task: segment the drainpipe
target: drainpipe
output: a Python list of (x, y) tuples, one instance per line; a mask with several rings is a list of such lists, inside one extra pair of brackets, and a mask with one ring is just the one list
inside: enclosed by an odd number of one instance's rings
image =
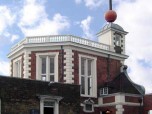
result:
[(107, 63), (107, 81), (109, 81), (110, 77), (110, 54), (108, 54)]

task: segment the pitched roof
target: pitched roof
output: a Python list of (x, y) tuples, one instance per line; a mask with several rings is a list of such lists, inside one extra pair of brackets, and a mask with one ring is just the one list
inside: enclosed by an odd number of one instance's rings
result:
[(104, 87), (107, 86), (109, 87), (109, 94), (121, 92), (124, 93), (128, 93), (135, 94), (144, 95), (145, 93), (145, 89), (144, 87), (133, 82), (128, 75), (126, 70), (127, 68), (127, 66), (124, 66), (123, 70), (124, 71), (120, 73), (116, 78), (111, 81), (108, 82), (104, 84)]

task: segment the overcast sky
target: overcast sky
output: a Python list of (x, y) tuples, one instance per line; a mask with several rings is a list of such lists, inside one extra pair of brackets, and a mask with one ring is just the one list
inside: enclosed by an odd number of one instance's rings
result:
[[(7, 59), (7, 55), (13, 45), (21, 40), (27, 36), (49, 35), (60, 34), (70, 34), (78, 36), (97, 41), (96, 35), (106, 23), (104, 18), (104, 14), (108, 8), (108, 0), (0, 0), (0, 74), (9, 76), (9, 60)], [(152, 20), (152, 10), (151, 3), (152, 5), (152, 0), (113, 0), (113, 8), (117, 13), (118, 17), (115, 23), (116, 23), (123, 27), (129, 33), (126, 37), (126, 53), (130, 57), (125, 61), (129, 68), (128, 72), (131, 79), (135, 82), (144, 86), (145, 86), (147, 93), (152, 93)]]

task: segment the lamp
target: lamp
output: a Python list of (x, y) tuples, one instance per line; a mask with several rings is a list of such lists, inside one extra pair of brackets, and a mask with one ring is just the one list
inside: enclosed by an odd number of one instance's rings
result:
[(110, 114), (110, 110), (107, 109), (106, 112), (106, 114)]

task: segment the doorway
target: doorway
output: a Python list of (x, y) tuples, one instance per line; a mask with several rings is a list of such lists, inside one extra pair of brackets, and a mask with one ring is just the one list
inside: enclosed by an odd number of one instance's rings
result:
[(44, 107), (44, 114), (54, 114), (54, 108), (52, 107)]

